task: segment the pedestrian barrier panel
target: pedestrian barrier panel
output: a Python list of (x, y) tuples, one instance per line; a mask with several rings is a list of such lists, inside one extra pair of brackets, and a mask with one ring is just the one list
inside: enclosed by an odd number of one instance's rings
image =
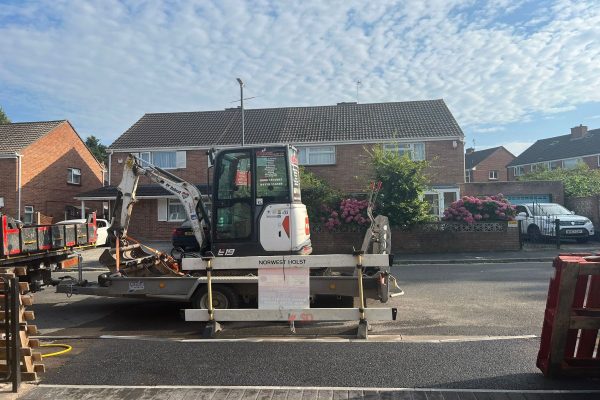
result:
[(555, 274), (550, 281), (542, 331), (540, 347), (537, 361), (537, 365), (546, 376), (552, 377), (568, 375), (589, 376), (600, 376), (599, 332), (600, 326), (600, 256), (594, 256), (590, 254), (561, 254), (554, 261)]

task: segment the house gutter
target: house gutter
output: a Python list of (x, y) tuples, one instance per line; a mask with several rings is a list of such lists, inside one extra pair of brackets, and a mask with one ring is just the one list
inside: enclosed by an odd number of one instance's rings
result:
[(17, 219), (21, 221), (21, 210), (22, 192), (21, 188), (22, 174), (22, 159), (23, 155), (16, 152), (13, 154), (0, 154), (0, 159), (16, 159), (17, 161), (18, 174), (17, 177), (17, 187), (18, 191), (17, 198)]

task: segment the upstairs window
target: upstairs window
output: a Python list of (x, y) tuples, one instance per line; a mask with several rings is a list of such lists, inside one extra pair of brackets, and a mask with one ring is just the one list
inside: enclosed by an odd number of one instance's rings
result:
[(298, 147), (299, 155), (299, 165), (333, 165), (336, 163), (336, 159), (335, 146), (312, 146), (310, 147)]
[(146, 162), (151, 163), (156, 166), (163, 169), (177, 169), (186, 168), (186, 151), (155, 151), (153, 152), (147, 152), (131, 153), (135, 156), (142, 160), (142, 165)]
[(425, 160), (425, 147), (424, 143), (389, 143), (383, 145), (384, 151), (397, 152), (400, 157), (407, 155), (411, 160), (416, 161), (421, 161)]
[(77, 168), (68, 168), (68, 172), (67, 181), (68, 183), (73, 184), (80, 185), (81, 183), (81, 170)]
[(472, 182), (473, 179), (472, 174), (472, 170), (468, 169), (466, 170), (465, 171), (465, 182), (468, 183)]
[(489, 180), (498, 180), (498, 171), (496, 170), (490, 170), (489, 173)]

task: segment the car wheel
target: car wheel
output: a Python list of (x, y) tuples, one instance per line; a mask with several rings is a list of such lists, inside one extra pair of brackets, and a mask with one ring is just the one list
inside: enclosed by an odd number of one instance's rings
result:
[[(213, 285), (212, 295), (213, 297), (213, 305), (214, 309), (234, 309), (239, 308), (239, 298), (235, 292), (230, 287), (223, 285)], [(208, 287), (204, 284), (201, 288), (197, 289), (192, 298), (192, 307), (198, 309), (208, 309)]]
[(590, 240), (589, 239), (588, 237), (583, 237), (585, 238), (578, 238), (576, 239), (577, 243), (582, 243), (580, 244), (586, 243)]
[(527, 230), (528, 236), (531, 241), (540, 241), (541, 239), (541, 233), (539, 227), (535, 225), (530, 225)]

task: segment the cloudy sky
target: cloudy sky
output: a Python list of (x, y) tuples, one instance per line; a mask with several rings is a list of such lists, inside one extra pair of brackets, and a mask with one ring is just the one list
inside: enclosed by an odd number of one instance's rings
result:
[(499, 0), (483, 1), (432, 0), (428, 1), (275, 1), (174, 1), (64, 1), (56, 0), (29, 2), (0, 0), (0, 105), (14, 122), (59, 119), (69, 119), (82, 136), (95, 135), (108, 145), (146, 112), (217, 110), (235, 106), (240, 93), (235, 77), (241, 77), (246, 83), (247, 108), (328, 105), (342, 101), (381, 102), (444, 98), (467, 136), (467, 145), (475, 144), (477, 149), (503, 144), (517, 154), (537, 139), (568, 133), (570, 127), (581, 124), (600, 129), (600, 1)]

